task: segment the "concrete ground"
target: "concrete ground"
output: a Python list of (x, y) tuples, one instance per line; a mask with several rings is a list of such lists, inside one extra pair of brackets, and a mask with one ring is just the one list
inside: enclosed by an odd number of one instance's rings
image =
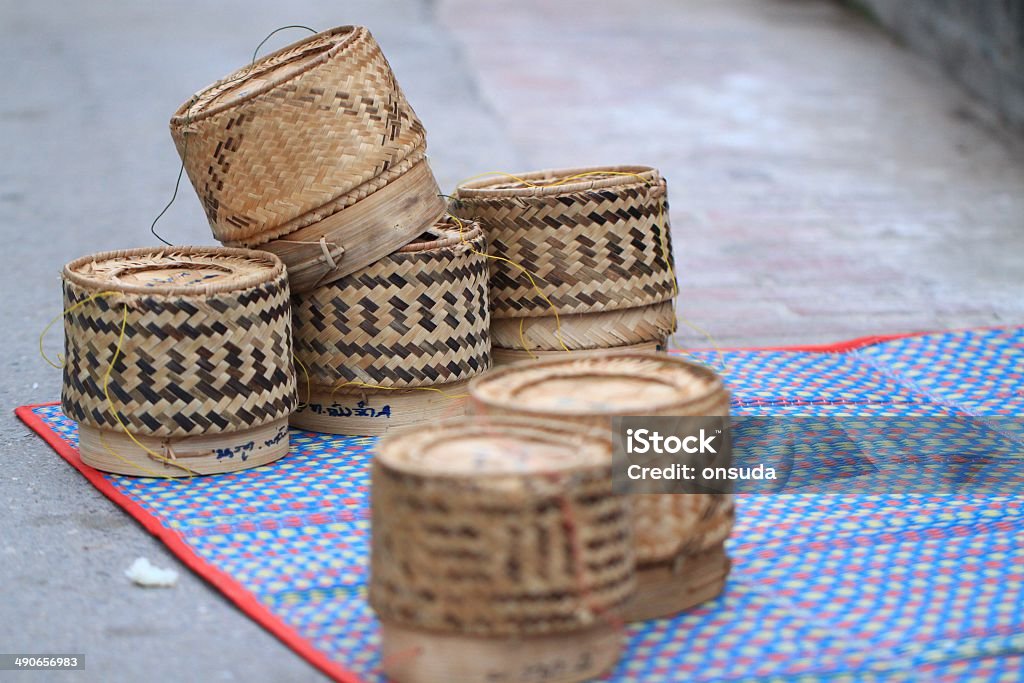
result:
[[(484, 3), (477, 0), (405, 0), (352, 3), (235, 1), (162, 3), (1, 0), (0, 19), (3, 97), (0, 101), (0, 226), (8, 244), (0, 277), (6, 326), (0, 401), (0, 652), (85, 652), (88, 670), (74, 674), (0, 674), (2, 680), (177, 681), (312, 681), (322, 677), (180, 565), (152, 538), (16, 422), (9, 410), (20, 404), (56, 400), (61, 379), (37, 355), (38, 331), (60, 311), (58, 268), (77, 255), (153, 242), (147, 226), (169, 196), (179, 163), (166, 128), (171, 112), (195, 90), (245, 62), (260, 39), (278, 25), (301, 23), (321, 28), (352, 22), (371, 26), (428, 130), (432, 163), (444, 188), (481, 171), (638, 162), (660, 167), (668, 178), (681, 287), (680, 315), (723, 345), (817, 343), (870, 334), (1024, 322), (1024, 154), (1021, 143), (931, 65), (894, 44), (875, 25), (827, 0), (662, 0)], [(175, 243), (212, 242), (192, 189), (186, 186), (160, 228)], [(142, 590), (129, 585), (121, 573), (138, 555), (180, 570), (183, 578), (174, 590)], [(707, 346), (705, 336), (683, 325), (680, 343)], [(267, 47), (278, 47), (303, 34), (277, 35)], [(53, 355), (62, 341), (56, 332), (45, 343)]]

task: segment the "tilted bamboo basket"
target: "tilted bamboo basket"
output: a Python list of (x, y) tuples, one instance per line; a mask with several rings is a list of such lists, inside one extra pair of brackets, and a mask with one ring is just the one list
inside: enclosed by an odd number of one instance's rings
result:
[[(729, 396), (718, 376), (705, 367), (666, 355), (647, 353), (611, 353), (601, 357), (555, 358), (513, 365), (492, 371), (470, 383), (470, 412), (489, 417), (512, 416), (537, 420), (552, 420), (600, 429), (610, 441), (610, 418), (616, 416), (729, 416)], [(730, 566), (724, 547), (735, 517), (731, 494), (645, 494), (633, 496), (638, 588), (626, 616), (632, 621), (671, 615), (718, 595), (724, 587)]]
[(462, 419), (387, 436), (379, 445), (372, 472), (372, 549), (369, 600), (381, 621), (383, 673), (400, 683), (497, 680), (518, 683), (536, 680), (537, 670), (548, 672), (545, 681), (564, 683), (588, 679), (611, 667), (619, 656), (623, 638), (621, 611), (634, 589), (634, 566), (628, 498), (612, 494), (610, 445), (601, 433), (536, 421)]
[(531, 352), (588, 350), (653, 344), (662, 346), (677, 326), (672, 302), (676, 289), (665, 181), (655, 169), (642, 166), (616, 166), (531, 172), (515, 176), (499, 176), (460, 184), (449, 209), (461, 218), (479, 220), (487, 235), (492, 253), (503, 258), (492, 260), (490, 289), (494, 345), (497, 357), (512, 359), (532, 357)]
[(256, 247), (275, 253), (286, 263), (293, 292), (304, 292), (360, 269), (411, 241), (443, 213), (444, 203), (425, 157), (426, 145), (423, 127), (396, 82), (389, 65), (367, 28), (347, 26), (325, 31), (273, 53), (203, 89), (182, 105), (171, 119), (171, 132), (189, 177), (203, 205), (215, 237), (226, 245)]
[(467, 382), (490, 367), (489, 314), (487, 299), (487, 268), (483, 233), (475, 223), (457, 224), (448, 219), (439, 221), (419, 239), (362, 270), (307, 293), (294, 295), (294, 339), (302, 383), (308, 372), (309, 390), (300, 389), (300, 397), (309, 399), (292, 417), (291, 425), (309, 430), (352, 435), (380, 435), (396, 427), (464, 414)]
[(167, 247), (105, 252), (74, 260), (63, 269), (66, 356), (62, 396), (63, 413), (79, 423), (81, 460), (95, 468), (123, 474), (175, 477), (233, 471), (268, 463), (288, 454), (288, 417), (296, 405), (296, 384), (292, 361), (288, 283), (282, 262), (271, 254), (240, 249), (209, 247)]

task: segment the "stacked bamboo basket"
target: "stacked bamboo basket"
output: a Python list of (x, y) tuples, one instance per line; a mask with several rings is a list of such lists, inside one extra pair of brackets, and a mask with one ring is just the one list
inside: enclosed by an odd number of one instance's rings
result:
[(654, 168), (639, 166), (613, 166), (542, 171), (477, 180), (460, 185), (451, 204), (452, 213), (468, 220), (478, 220), (486, 231), (492, 253), (502, 258), (491, 260), (492, 341), (495, 364), (505, 363), (569, 352), (584, 355), (614, 350), (663, 350), (676, 325), (675, 306), (676, 283), (668, 218), (666, 182)]
[(363, 268), (410, 242), (443, 214), (443, 202), (427, 161), (424, 129), (405, 98), (381, 50), (366, 28), (345, 26), (320, 33), (271, 54), (201, 90), (180, 107), (171, 120), (171, 132), (186, 171), (202, 203), (215, 237), (227, 246), (257, 248), (277, 254), (287, 266), (293, 294), (301, 294)]
[[(383, 435), (373, 467), (373, 536), (369, 598), (382, 623), (383, 669), (400, 683), (448, 680), (571, 683), (606, 672), (620, 656), (624, 621), (671, 615), (720, 593), (730, 567), (723, 545), (735, 515), (731, 497), (708, 495), (613, 495), (609, 417), (617, 415), (728, 415), (728, 396), (717, 376), (703, 368), (659, 354), (674, 329), (676, 289), (665, 180), (650, 166), (613, 166), (505, 175), (463, 183), (446, 206), (426, 158), (426, 135), (368, 30), (340, 26), (284, 48), (204, 88), (181, 106), (171, 119), (171, 135), (220, 247), (171, 247), (102, 253), (73, 261), (64, 268), (65, 325), (64, 412), (79, 423), (82, 460), (96, 468), (125, 474), (175, 477), (226, 472), (270, 463), (288, 452), (288, 425), (336, 434)], [(486, 375), (493, 362), (516, 363)]]
[(394, 427), (441, 419), (461, 412), (468, 381), (488, 368), (490, 347), (488, 334), (487, 279), (483, 232), (475, 225), (460, 232), (453, 224), (439, 221), (427, 234), (368, 267), (294, 299), (295, 348), (308, 373), (311, 390), (309, 403), (292, 418), (292, 425), (317, 431), (370, 435), (381, 434)]
[(370, 601), (382, 622), (382, 661), (385, 674), (404, 683), (434, 683), (438, 681), (581, 681), (605, 671), (618, 659), (623, 641), (622, 611), (632, 595), (635, 578), (627, 499), (612, 494), (610, 445), (602, 434), (534, 420), (485, 420), (464, 418), (428, 428), (408, 431), (383, 440), (373, 467), (373, 523)]
[[(720, 380), (711, 370), (678, 358), (649, 353), (625, 352), (604, 357), (558, 358), (503, 367), (470, 383), (471, 412), (483, 416), (507, 416), (538, 420), (550, 420), (600, 430), (610, 442), (611, 417), (632, 415), (708, 417), (729, 415), (729, 397)], [(723, 589), (731, 566), (723, 545), (733, 528), (734, 503), (730, 494), (658, 494), (640, 494), (633, 497), (634, 535), (637, 564), (637, 591), (626, 611), (626, 618), (635, 621), (669, 616), (717, 596)]]
[(186, 170), (202, 202), (215, 237), (224, 244), (265, 250), (276, 254), (287, 266), (294, 309), (294, 336), (301, 403), (291, 422), (294, 426), (338, 434), (380, 435), (394, 428), (464, 413), (466, 381), (491, 367), (485, 236), (473, 223), (452, 223), (426, 157), (426, 132), (399, 87), (385, 57), (365, 27), (342, 27), (320, 33), (261, 59), (200, 91), (180, 107), (171, 121), (171, 131)]

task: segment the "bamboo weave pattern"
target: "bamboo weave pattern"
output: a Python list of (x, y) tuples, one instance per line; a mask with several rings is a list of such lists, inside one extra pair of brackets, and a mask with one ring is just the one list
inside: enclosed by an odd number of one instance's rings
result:
[[(286, 418), (296, 406), (296, 385), (292, 362), (289, 291), (282, 263), (272, 255), (235, 249), (178, 247), (159, 250), (147, 248), (94, 255), (69, 263), (63, 273), (65, 311), (95, 294), (113, 290), (116, 294), (97, 297), (65, 316), (65, 363), (61, 406), (68, 417), (98, 428), (121, 431), (103, 391), (104, 372), (117, 351), (108, 384), (113, 406), (130, 432), (151, 436), (177, 437), (241, 430)], [(145, 273), (169, 266), (175, 274), (168, 284), (151, 281), (149, 285), (125, 284), (119, 274)], [(247, 271), (236, 278), (230, 270)]]
[(317, 222), (353, 204), (388, 184), (424, 159), (426, 145), (423, 127), (405, 98), (384, 55), (366, 28), (347, 26), (326, 31), (282, 49), (212, 84), (180, 107), (171, 120), (171, 133), (190, 179), (202, 203), (215, 237), (226, 245), (256, 246)]
[(295, 352), (308, 371), (311, 383), (322, 386), (337, 386), (353, 381), (389, 387), (429, 386), (472, 378), (490, 367), (489, 313), (487, 294), (487, 270), (484, 235), (477, 224), (465, 224), (461, 233), (445, 220), (435, 225), (434, 232), (364, 269), (312, 291), (293, 296)]
[[(491, 252), (519, 265), (533, 275), (550, 304), (542, 298), (519, 269), (497, 259), (491, 262), (491, 301), (494, 318), (550, 316), (552, 304), (560, 314), (586, 313), (649, 305), (671, 300), (675, 290), (673, 261), (665, 182), (656, 170), (646, 167), (611, 167), (599, 169), (573, 169), (522, 174), (522, 178), (539, 187), (532, 187), (498, 177), (460, 185), (451, 207), (454, 214), (467, 219), (479, 220), (487, 235)], [(559, 185), (552, 184), (581, 173), (603, 173)]]

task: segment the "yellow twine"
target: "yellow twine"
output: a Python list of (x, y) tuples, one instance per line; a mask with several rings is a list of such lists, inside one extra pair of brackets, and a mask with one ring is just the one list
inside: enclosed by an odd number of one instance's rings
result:
[(102, 297), (118, 294), (118, 292), (112, 291), (104, 291), (92, 295), (75, 304), (53, 318), (43, 329), (39, 336), (39, 355), (52, 367), (59, 370), (63, 369), (66, 361), (63, 354), (58, 353), (58, 359), (59, 365), (55, 363), (45, 354), (44, 347), (44, 340), (45, 336), (56, 322), (86, 304), (92, 301)]
[[(113, 356), (103, 375), (102, 382), (102, 389), (112, 415), (127, 437), (150, 457), (164, 464), (179, 468), (189, 474), (189, 478), (200, 473), (178, 462), (176, 458), (169, 458), (154, 451), (143, 444), (130, 432), (115, 408), (109, 390), (109, 384), (114, 365), (121, 354), (125, 337), (128, 313), (128, 305), (124, 303), (122, 320), (119, 335)], [(45, 354), (44, 347), (45, 336), (53, 325), (66, 315), (99, 298), (119, 294), (115, 291), (104, 291), (92, 295), (73, 305), (51, 320), (44, 328), (39, 337), (39, 354), (50, 365), (56, 369), (63, 369), (66, 360), (62, 354), (58, 354), (59, 365), (55, 363)], [(155, 478), (173, 478), (168, 475), (156, 472), (140, 464), (131, 461), (114, 451), (106, 441), (102, 430), (99, 430), (99, 439), (102, 446), (108, 453), (127, 466), (136, 468)], [(307, 405), (309, 401), (309, 375), (307, 369), (297, 355), (293, 357), (302, 370), (307, 380)]]
[[(192, 475), (193, 471), (189, 468), (162, 456), (148, 448), (138, 441), (129, 431), (114, 408), (109, 391), (109, 382), (114, 365), (120, 354), (125, 336), (128, 312), (128, 305), (124, 304), (121, 328), (114, 354), (103, 376), (103, 392), (115, 420), (133, 442), (150, 456), (161, 462), (180, 468)], [(39, 352), (41, 357), (52, 367), (59, 370), (63, 369), (67, 359), (62, 354), (58, 354), (59, 365), (55, 363), (44, 353), (44, 342), (45, 336), (53, 325), (59, 320), (86, 304), (103, 297), (119, 294), (115, 291), (104, 291), (92, 295), (73, 305), (51, 320), (44, 328), (39, 337)], [(149, 469), (140, 464), (133, 463), (114, 451), (106, 442), (101, 429), (100, 434), (100, 443), (107, 452), (129, 467), (135, 467), (152, 476), (170, 478)]]
[(311, 396), (310, 379), (308, 371), (306, 367), (297, 354), (293, 353), (293, 358), (303, 372), (305, 378), (306, 390), (306, 400), (304, 405), (309, 405)]
[[(690, 321), (684, 316), (679, 316), (683, 323), (699, 334), (703, 335), (711, 344), (718, 356), (721, 367), (720, 371), (724, 374), (728, 372), (728, 369), (724, 354), (716, 341), (712, 335), (706, 331)], [(680, 353), (694, 358), (684, 350), (680, 349)]]
[[(103, 392), (115, 420), (132, 442), (154, 459), (165, 464), (177, 467), (187, 472), (190, 478), (194, 474), (198, 474), (189, 468), (175, 461), (160, 455), (140, 442), (128, 429), (121, 419), (114, 405), (109, 392), (109, 380), (116, 361), (120, 354), (125, 335), (128, 316), (128, 306), (124, 303), (122, 321), (118, 341), (112, 358), (103, 376)], [(140, 465), (135, 466), (155, 477), (171, 478), (167, 475), (159, 474)], [(112, 451), (101, 438), (101, 441), (108, 451), (123, 462), (130, 464), (127, 460)]]
[[(556, 337), (564, 351), (569, 352), (570, 350), (564, 342), (561, 333), (561, 323), (559, 313), (551, 301), (538, 286), (534, 277), (526, 268), (504, 257), (488, 254), (477, 249), (464, 237), (464, 224), (461, 219), (449, 212), (447, 215), (457, 222), (459, 227), (459, 234), (461, 242), (469, 247), (470, 251), (475, 254), (491, 259), (506, 263), (520, 270), (528, 279), (531, 285), (538, 294), (548, 305), (554, 315), (556, 326)], [(524, 342), (524, 350), (530, 351), (525, 346), (525, 339)]]
[(140, 464), (131, 462), (113, 450), (107, 442), (102, 430), (98, 431), (100, 443), (105, 451), (124, 464), (129, 468), (136, 468), (141, 470), (152, 478), (170, 478), (165, 475), (156, 472), (147, 468)]

